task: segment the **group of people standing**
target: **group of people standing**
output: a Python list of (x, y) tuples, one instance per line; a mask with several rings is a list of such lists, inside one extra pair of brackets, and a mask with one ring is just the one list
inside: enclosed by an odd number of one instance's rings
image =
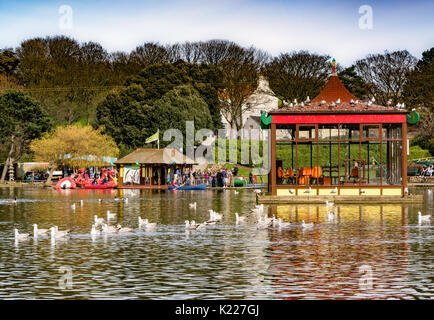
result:
[(423, 169), (420, 175), (423, 176), (433, 176), (434, 172), (434, 165), (430, 165)]
[(181, 173), (178, 168), (175, 173), (172, 185), (196, 185), (205, 183), (210, 186), (215, 187), (226, 187), (233, 186), (233, 182), (234, 178), (238, 173), (238, 169), (239, 168), (235, 167), (231, 170), (227, 169), (217, 168), (212, 167), (205, 170), (197, 169), (199, 170), (183, 170)]

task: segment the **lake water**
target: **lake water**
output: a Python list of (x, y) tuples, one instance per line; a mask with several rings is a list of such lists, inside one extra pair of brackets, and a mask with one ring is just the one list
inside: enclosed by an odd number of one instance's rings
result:
[[(337, 206), (336, 219), (328, 222), (326, 205), (264, 206), (270, 216), (275, 215), (295, 225), (286, 229), (257, 230), (253, 222), (236, 226), (235, 211), (245, 216), (255, 204), (255, 194), (250, 190), (240, 190), (238, 195), (233, 190), (219, 191), (178, 191), (120, 190), (113, 191), (91, 190), (56, 190), (36, 188), (0, 188), (0, 299), (432, 299), (434, 295), (434, 233), (431, 224), (417, 225), (417, 211), (431, 215), (434, 206), (433, 190), (423, 189), (415, 192), (425, 193), (425, 205), (379, 205), (375, 206), (349, 205)], [(71, 229), (69, 240), (52, 243), (48, 237), (15, 242), (12, 228), (18, 228), (20, 232), (32, 232), (32, 223), (37, 223), (40, 228), (48, 228), (56, 224), (60, 230)], [(89, 234), (94, 215), (105, 218), (107, 209), (118, 215), (111, 223), (135, 228), (133, 233), (93, 237)], [(209, 208), (224, 214), (223, 221), (199, 231), (185, 232), (184, 220), (207, 221)], [(160, 223), (156, 230), (148, 232), (137, 230), (138, 216)], [(304, 230), (298, 225), (301, 221), (317, 223), (313, 230)], [(128, 203), (113, 201), (118, 196), (129, 197)], [(3, 201), (17, 196), (18, 201), (15, 205)], [(197, 210), (189, 209), (188, 203), (197, 202)], [(71, 203), (76, 203), (76, 210), (71, 209)]]

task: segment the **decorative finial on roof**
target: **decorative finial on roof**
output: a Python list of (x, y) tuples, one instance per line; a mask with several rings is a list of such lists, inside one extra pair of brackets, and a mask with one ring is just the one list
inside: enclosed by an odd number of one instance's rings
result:
[(333, 69), (333, 75), (337, 74), (336, 73), (336, 61), (333, 57), (332, 63)]

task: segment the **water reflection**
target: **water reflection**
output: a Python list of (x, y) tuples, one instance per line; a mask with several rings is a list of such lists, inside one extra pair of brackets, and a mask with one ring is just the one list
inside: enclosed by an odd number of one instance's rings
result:
[[(348, 206), (336, 206), (337, 220), (331, 223), (327, 220), (327, 208), (323, 206), (279, 206), (275, 208), (278, 217), (293, 222), (298, 222), (302, 220), (315, 222), (318, 226), (308, 233), (304, 233), (297, 229), (286, 232), (273, 231), (271, 235), (272, 243), (271, 268), (274, 275), (273, 284), (278, 292), (277, 297), (330, 298), (410, 298), (412, 292), (402, 290), (409, 282), (408, 271), (410, 255), (408, 219), (408, 207), (387, 205), (377, 206)], [(358, 285), (363, 274), (359, 271), (361, 266), (371, 266), (374, 278), (372, 290), (365, 290)]]
[[(235, 195), (233, 191), (175, 192), (140, 190), (121, 190), (114, 192), (103, 190), (48, 190), (44, 189), (0, 188), (0, 199), (18, 197), (18, 203), (12, 205), (0, 202), (0, 298), (51, 298), (74, 299), (80, 298), (117, 299), (214, 299), (218, 298), (239, 299), (344, 299), (431, 298), (434, 292), (432, 277), (433, 257), (433, 234), (431, 225), (417, 225), (417, 211), (422, 210), (426, 214), (432, 210), (432, 198), (424, 206), (374, 205), (353, 205), (335, 206), (336, 219), (328, 220), (326, 205), (266, 206), (269, 216), (275, 216), (295, 225), (284, 229), (256, 230), (254, 224), (235, 225), (235, 211), (245, 216), (255, 204), (255, 194), (247, 189)], [(15, 226), (22, 232), (31, 232), (33, 222), (45, 229), (57, 224), (60, 230), (71, 229), (71, 238), (52, 242), (48, 236), (15, 243), (12, 230)], [(107, 210), (117, 215), (110, 223), (135, 228), (132, 234), (90, 236), (94, 214), (105, 219)], [(209, 208), (224, 214), (222, 222), (196, 232), (185, 232), (184, 220), (193, 220), (200, 223), (209, 218)], [(71, 267), (73, 274), (73, 288), (59, 289), (60, 267)], [(359, 284), (364, 275), (361, 266), (372, 267), (372, 289), (364, 290)], [(156, 230), (148, 231), (137, 229), (138, 216), (160, 223)], [(317, 224), (312, 230), (302, 230), (298, 224), (303, 220)], [(128, 203), (114, 201), (114, 197), (129, 197)], [(197, 210), (190, 210), (188, 204), (197, 201)], [(70, 208), (73, 203), (77, 203), (75, 211)]]

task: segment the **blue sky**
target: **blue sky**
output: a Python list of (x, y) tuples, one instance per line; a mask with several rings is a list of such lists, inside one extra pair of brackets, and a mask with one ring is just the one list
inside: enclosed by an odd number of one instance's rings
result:
[[(422, 0), (403, 1), (331, 0), (327, 1), (309, 0), (288, 1), (280, 0), (263, 1), (253, 0), (185, 0), (152, 0), (60, 1), (0, 0), (0, 48), (18, 46), (20, 42), (31, 37), (61, 34), (72, 36), (81, 42), (88, 41), (97, 41), (110, 51), (129, 51), (139, 44), (148, 41), (157, 41), (163, 44), (177, 42), (214, 39), (229, 39), (246, 46), (253, 45), (275, 55), (283, 52), (304, 49), (319, 53), (326, 53), (336, 58), (338, 62), (346, 66), (369, 53), (381, 53), (387, 50), (407, 49), (419, 59), (423, 51), (434, 46), (434, 1)], [(359, 29), (359, 20), (361, 16), (358, 9), (363, 5), (371, 5), (373, 16), (373, 29)], [(72, 9), (72, 29), (60, 29), (59, 24), (59, 9), (60, 5), (69, 5)]]

